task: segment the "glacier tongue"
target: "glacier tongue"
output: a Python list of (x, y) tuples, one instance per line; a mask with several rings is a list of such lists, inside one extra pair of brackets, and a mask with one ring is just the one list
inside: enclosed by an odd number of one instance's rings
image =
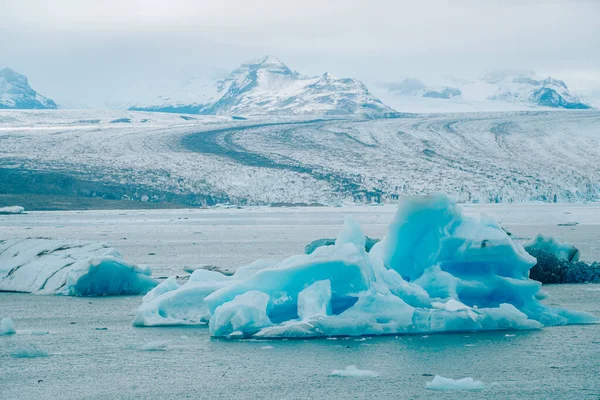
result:
[(25, 292), (40, 294), (54, 294), (80, 296), (131, 294), (146, 293), (158, 283), (150, 277), (151, 273), (149, 269), (129, 264), (124, 261), (118, 251), (100, 243), (60, 240), (40, 238), (0, 240), (0, 291)]
[(229, 277), (208, 271), (196, 271), (189, 282), (180, 287), (165, 283), (165, 288), (158, 287), (153, 295), (145, 298), (134, 321), (136, 325), (196, 324), (208, 321), (212, 336), (239, 337), (315, 337), (345, 335), (374, 335), (408, 333), (518, 329), (538, 329), (545, 325), (558, 325), (574, 323), (596, 323), (600, 320), (591, 314), (547, 307), (535, 298), (542, 284), (529, 279), (529, 270), (536, 262), (490, 218), (477, 219), (464, 216), (461, 209), (444, 194), (402, 198), (398, 211), (389, 228), (388, 236), (366, 253), (364, 247), (364, 234), (353, 218), (347, 218), (334, 246), (320, 247), (309, 255), (296, 255), (278, 263), (258, 262)]

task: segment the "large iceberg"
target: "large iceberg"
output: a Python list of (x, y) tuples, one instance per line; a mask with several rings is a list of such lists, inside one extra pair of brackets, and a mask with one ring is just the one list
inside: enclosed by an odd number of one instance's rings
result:
[(0, 291), (81, 296), (132, 294), (146, 293), (157, 285), (157, 281), (150, 277), (151, 273), (150, 269), (126, 263), (118, 251), (101, 243), (35, 238), (0, 240)]
[(487, 217), (477, 218), (464, 216), (460, 208), (444, 194), (403, 198), (386, 237), (367, 253), (365, 249), (365, 236), (353, 217), (347, 217), (334, 246), (320, 247), (310, 254), (296, 255), (280, 262), (260, 260), (239, 269), (230, 277), (213, 271), (195, 270), (188, 282), (180, 286), (172, 280), (165, 281), (146, 296), (134, 320), (134, 325), (143, 326), (208, 324), (212, 335), (218, 337), (251, 337), (262, 338), (379, 335), (387, 334), (512, 329), (538, 329), (545, 325), (599, 322), (598, 318), (590, 314), (549, 307), (540, 303), (536, 297), (542, 284), (529, 278), (529, 270), (535, 263), (535, 259), (526, 253), (521, 245), (512, 241), (495, 221)]

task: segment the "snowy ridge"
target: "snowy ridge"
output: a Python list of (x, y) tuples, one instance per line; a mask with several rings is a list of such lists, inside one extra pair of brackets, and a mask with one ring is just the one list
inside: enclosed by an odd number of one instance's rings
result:
[(373, 118), (393, 115), (395, 111), (385, 105), (371, 94), (365, 85), (358, 80), (346, 78), (337, 78), (327, 73), (317, 77), (305, 77), (290, 69), (275, 57), (266, 55), (266, 57), (243, 64), (224, 79), (216, 83), (217, 93), (215, 100), (204, 104), (195, 103), (185, 104), (181, 102), (159, 104), (145, 107), (133, 106), (132, 110), (183, 112), (211, 115), (276, 115), (299, 116), (359, 116)]
[(56, 109), (57, 105), (51, 100), (39, 94), (29, 86), (27, 77), (16, 72), (8, 68), (0, 69), (0, 109)]

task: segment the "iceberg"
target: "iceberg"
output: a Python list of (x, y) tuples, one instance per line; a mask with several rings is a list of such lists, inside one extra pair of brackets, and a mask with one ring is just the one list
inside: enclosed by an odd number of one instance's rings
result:
[(18, 206), (7, 206), (5, 207), (0, 207), (0, 215), (23, 214), (25, 210), (24, 207)]
[(14, 325), (11, 319), (11, 318), (6, 317), (0, 319), (0, 335), (6, 335), (15, 334), (16, 332)]
[(147, 293), (159, 283), (152, 278), (150, 269), (126, 263), (118, 251), (106, 245), (98, 243), (40, 238), (28, 238), (26, 239), (0, 240), (0, 291), (79, 296), (134, 294)]
[(188, 282), (180, 286), (172, 281), (165, 281), (145, 297), (135, 316), (134, 325), (143, 326), (208, 324), (211, 336), (235, 338), (297, 338), (428, 333), (438, 332), (539, 329), (544, 326), (599, 322), (598, 318), (588, 313), (549, 307), (539, 302), (540, 282), (529, 279), (529, 270), (537, 262), (491, 218), (465, 216), (459, 206), (444, 194), (402, 198), (386, 237), (374, 245), (368, 253), (365, 248), (365, 236), (357, 222), (351, 216), (347, 216), (334, 245), (316, 247), (311, 254), (295, 255), (282, 261), (260, 260), (239, 269), (230, 277), (213, 271), (195, 270)]
[(469, 377), (458, 380), (443, 377), (436, 375), (432, 381), (426, 383), (426, 388), (432, 390), (481, 390), (485, 389), (485, 385), (480, 381), (475, 381), (473, 378)]
[(539, 234), (532, 240), (524, 245), (526, 249), (541, 251), (551, 254), (558, 258), (560, 260), (570, 262), (575, 262), (579, 261), (580, 253), (576, 247), (570, 244), (553, 237), (549, 237)]
[(351, 365), (346, 367), (346, 369), (342, 370), (336, 370), (332, 371), (331, 376), (344, 377), (377, 377), (380, 375), (376, 371), (368, 370), (364, 370), (358, 369), (355, 365)]

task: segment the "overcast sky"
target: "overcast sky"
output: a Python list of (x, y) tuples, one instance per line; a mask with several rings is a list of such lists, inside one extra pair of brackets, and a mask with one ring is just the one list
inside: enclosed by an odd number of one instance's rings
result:
[(446, 74), (473, 77), (489, 70), (509, 68), (534, 70), (541, 75), (553, 74), (565, 79), (581, 77), (600, 78), (600, 0), (433, 0), (429, 1), (371, 0), (197, 0), (0, 0), (0, 66), (8, 66), (28, 76), (34, 89), (62, 103), (98, 106), (107, 98), (127, 98), (128, 92), (144, 86), (166, 84), (188, 77), (214, 76), (223, 70), (231, 70), (242, 62), (268, 54), (275, 55), (293, 69), (307, 75), (316, 75), (327, 71), (338, 76), (359, 78), (370, 84), (383, 81), (393, 81), (403, 76), (413, 76), (425, 79)]

